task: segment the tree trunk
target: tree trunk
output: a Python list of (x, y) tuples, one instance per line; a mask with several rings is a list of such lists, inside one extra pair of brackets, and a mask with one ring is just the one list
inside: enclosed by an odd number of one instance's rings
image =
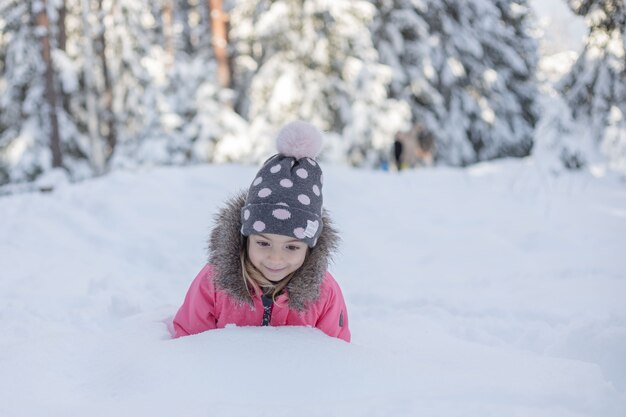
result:
[[(117, 140), (117, 135), (113, 110), (113, 89), (109, 70), (106, 57), (106, 42), (105, 35), (106, 27), (101, 23), (97, 37), (98, 41), (97, 48), (102, 67), (104, 83), (104, 91), (102, 97), (103, 106), (105, 110), (104, 117), (106, 124), (106, 131), (104, 132), (108, 147), (107, 156), (113, 155)], [(103, 0), (99, 0), (98, 5), (99, 21), (104, 22)]]
[(191, 7), (188, 0), (180, 0), (179, 5), (182, 17), (183, 28), (182, 33), (183, 39), (184, 49), (187, 54), (191, 56), (193, 54), (194, 50), (191, 33), (191, 28), (189, 20), (191, 11)]
[(173, 0), (165, 0), (163, 8), (163, 26), (164, 46), (166, 54), (166, 66), (171, 67), (174, 62), (174, 33), (173, 26), (174, 22), (173, 9)]
[(90, 12), (90, 0), (82, 0), (82, 19), (84, 34), (83, 40), (84, 54), (84, 73), (87, 115), (87, 121), (88, 133), (91, 145), (91, 153), (90, 158), (92, 167), (96, 174), (102, 174), (104, 171), (105, 160), (103, 147), (100, 139), (98, 126), (99, 122), (98, 118), (93, 77), (93, 70), (96, 68), (95, 63), (93, 47), (93, 36), (91, 30), (91, 24), (89, 20)]
[(65, 0), (61, 0), (61, 4), (58, 10), (58, 23), (57, 21), (58, 29), (57, 41), (58, 43), (58, 49), (65, 51), (66, 49), (66, 43), (67, 37), (66, 33), (65, 22), (67, 11)]
[(229, 88), (231, 83), (231, 73), (228, 52), (228, 43), (227, 32), (228, 16), (224, 13), (222, 0), (208, 0), (211, 22), (211, 30), (213, 50), (218, 64), (218, 81), (221, 87)]
[[(66, 4), (65, 0), (61, 0), (61, 4), (58, 11), (58, 23), (57, 21), (58, 31), (57, 39), (58, 45), (58, 49), (65, 52), (66, 50), (66, 42), (67, 38), (66, 29), (66, 19), (67, 11)], [(67, 114), (70, 114), (70, 102), (69, 97), (61, 87), (60, 92), (61, 100), (63, 108)]]
[(33, 11), (36, 15), (36, 20), (37, 32), (41, 38), (42, 54), (45, 66), (45, 96), (48, 107), (48, 113), (50, 125), (50, 145), (52, 156), (52, 167), (62, 167), (62, 156), (60, 144), (60, 138), (59, 127), (56, 104), (57, 99), (55, 85), (55, 81), (53, 64), (51, 56), (50, 32), (50, 27), (46, 9), (46, 0), (42, 0), (33, 4)]

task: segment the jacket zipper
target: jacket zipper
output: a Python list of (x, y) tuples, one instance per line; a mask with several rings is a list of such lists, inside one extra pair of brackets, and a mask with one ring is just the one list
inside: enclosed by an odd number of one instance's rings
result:
[(263, 306), (263, 315), (262, 326), (269, 326), (271, 318), (273, 303), (272, 297), (264, 294), (261, 298), (262, 298)]

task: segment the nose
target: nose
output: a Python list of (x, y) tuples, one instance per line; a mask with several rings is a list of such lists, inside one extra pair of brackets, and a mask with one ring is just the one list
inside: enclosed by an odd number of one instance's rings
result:
[(274, 265), (279, 265), (283, 262), (283, 257), (281, 251), (275, 248), (274, 248), (269, 252), (268, 257), (268, 261), (269, 261)]

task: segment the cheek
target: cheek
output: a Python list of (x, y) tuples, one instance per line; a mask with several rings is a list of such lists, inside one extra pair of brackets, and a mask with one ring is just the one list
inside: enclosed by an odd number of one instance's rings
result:
[(303, 254), (298, 253), (297, 256), (294, 256), (293, 264), (298, 268), (303, 264), (306, 258), (306, 252), (302, 253)]
[(261, 258), (261, 256), (259, 252), (253, 249), (252, 251), (249, 247), (248, 249), (248, 257), (251, 262), (254, 266), (258, 268), (258, 265)]

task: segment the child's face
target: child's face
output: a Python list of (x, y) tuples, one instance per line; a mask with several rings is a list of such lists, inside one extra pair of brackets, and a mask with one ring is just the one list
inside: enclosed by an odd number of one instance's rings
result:
[(280, 235), (267, 234), (254, 234), (249, 237), (248, 242), (248, 255), (253, 265), (269, 280), (273, 282), (277, 282), (281, 280), (291, 273), (297, 270), (304, 262), (307, 252), (307, 245), (303, 242), (294, 238)]

